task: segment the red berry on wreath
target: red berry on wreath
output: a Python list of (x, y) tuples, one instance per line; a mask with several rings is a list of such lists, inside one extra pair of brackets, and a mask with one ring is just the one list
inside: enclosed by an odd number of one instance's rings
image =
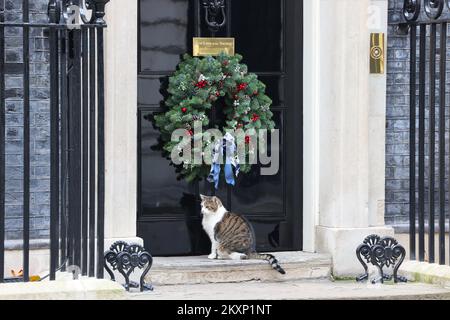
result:
[(223, 61), (223, 65), (226, 66), (229, 64), (228, 60), (224, 60), (226, 61)]
[(238, 92), (241, 91), (245, 90), (247, 88), (248, 84), (246, 83), (242, 83), (238, 85), (237, 86), (237, 90)]
[(245, 143), (248, 144), (252, 141), (251, 140), (250, 136), (246, 136), (245, 139)]
[(254, 96), (258, 95), (258, 91), (254, 91), (253, 94)]
[(200, 89), (202, 89), (206, 87), (208, 83), (206, 80), (201, 80), (203, 81), (198, 82), (195, 86)]
[(193, 136), (194, 134), (192, 130), (189, 130), (188, 132), (190, 136)]
[(251, 122), (255, 122), (259, 120), (260, 118), (260, 116), (256, 114), (253, 114), (253, 116), (251, 120), (253, 121)]
[(187, 111), (187, 108), (185, 107), (184, 107), (180, 110), (184, 113), (188, 112)]
[(216, 97), (219, 97), (221, 95), (219, 91), (216, 92)]

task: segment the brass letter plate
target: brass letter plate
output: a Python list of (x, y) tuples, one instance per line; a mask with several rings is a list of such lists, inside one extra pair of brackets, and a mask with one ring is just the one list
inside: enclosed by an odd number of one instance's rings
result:
[(223, 52), (229, 55), (235, 55), (235, 38), (193, 38), (193, 56), (216, 56)]
[(370, 38), (370, 74), (384, 74), (385, 52), (385, 38), (384, 33), (371, 33)]

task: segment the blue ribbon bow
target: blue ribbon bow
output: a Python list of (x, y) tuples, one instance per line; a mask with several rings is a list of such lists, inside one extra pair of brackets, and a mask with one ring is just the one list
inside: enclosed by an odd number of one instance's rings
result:
[(235, 177), (237, 177), (239, 173), (240, 169), (238, 158), (236, 154), (237, 149), (234, 137), (230, 133), (226, 133), (223, 139), (216, 142), (212, 151), (212, 162), (210, 174), (207, 179), (210, 182), (215, 184), (215, 188), (218, 189), (219, 185), (221, 169), (221, 162), (225, 154), (225, 159), (224, 172), (226, 183), (233, 186), (235, 185)]

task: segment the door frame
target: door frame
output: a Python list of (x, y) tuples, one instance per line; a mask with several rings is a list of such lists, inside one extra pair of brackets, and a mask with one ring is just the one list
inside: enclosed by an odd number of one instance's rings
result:
[[(298, 137), (298, 144), (292, 147), (293, 153), (293, 163), (292, 170), (296, 173), (290, 174), (288, 166), (286, 169), (286, 177), (293, 177), (290, 182), (286, 182), (287, 188), (293, 188), (298, 191), (297, 197), (293, 196), (293, 208), (299, 208), (298, 214), (294, 214), (292, 224), (293, 246), (293, 250), (298, 251), (304, 250), (304, 243), (305, 231), (310, 235), (311, 231), (304, 223), (306, 210), (304, 202), (304, 190), (305, 185), (304, 176), (304, 170), (305, 166), (303, 153), (305, 140), (304, 133), (304, 98), (303, 94), (304, 86), (304, 25), (305, 21), (304, 12), (304, 0), (292, 0), (291, 5), (293, 6), (294, 16), (298, 16), (302, 19), (294, 19), (294, 22), (286, 33), (290, 32), (293, 38), (298, 40), (293, 42), (285, 41), (287, 51), (286, 55), (294, 55), (296, 58), (292, 61), (295, 61), (293, 75), (294, 81), (291, 82), (291, 88), (287, 91), (294, 96), (292, 101), (296, 101), (301, 107), (292, 109), (294, 113), (294, 117), (288, 117), (287, 121), (294, 121), (302, 125), (296, 125), (286, 126), (292, 129), (285, 132), (285, 137), (293, 135)], [(141, 155), (140, 151), (141, 141), (140, 133), (141, 123), (140, 111), (138, 109), (136, 113), (137, 121), (137, 166), (136, 171), (137, 175), (136, 198), (136, 228), (140, 221), (141, 201)], [(136, 79), (141, 72), (140, 42), (141, 36), (140, 19), (141, 5), (141, 0), (138, 0), (137, 21), (137, 70)], [(308, 223), (312, 219), (308, 215), (307, 219)], [(308, 240), (308, 249), (311, 243)], [(291, 39), (291, 35), (285, 38)]]
[[(300, 104), (301, 108), (291, 107), (289, 111), (294, 112), (294, 117), (288, 117), (288, 121), (292, 121), (297, 122), (287, 127), (293, 132), (286, 132), (285, 137), (294, 136), (298, 137), (298, 143), (290, 147), (294, 154), (294, 166), (289, 169), (294, 170), (292, 185), (294, 191), (298, 192), (298, 198), (294, 196), (294, 200), (293, 208), (299, 208), (299, 213), (293, 215), (293, 238), (294, 250), (300, 251), (304, 249), (303, 246), (304, 228), (303, 223), (305, 211), (303, 209), (303, 169), (303, 156), (304, 126), (303, 115), (304, 111), (303, 90), (303, 52), (304, 48), (303, 29), (304, 23), (303, 6), (303, 0), (295, 0), (291, 3), (295, 17), (301, 17), (301, 19), (295, 19), (293, 26), (288, 26), (287, 35), (291, 32), (291, 36), (288, 36), (289, 39), (298, 39), (292, 43), (286, 42), (286, 55), (294, 55), (294, 68), (290, 72), (293, 72), (293, 79), (290, 90), (287, 91), (294, 96), (292, 100)], [(289, 73), (289, 69), (285, 71)], [(297, 232), (294, 231), (297, 227)]]

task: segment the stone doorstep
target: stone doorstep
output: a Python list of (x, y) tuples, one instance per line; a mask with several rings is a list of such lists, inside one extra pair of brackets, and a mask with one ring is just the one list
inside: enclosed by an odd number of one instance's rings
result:
[(446, 265), (432, 264), (432, 263), (413, 261), (405, 261), (401, 266), (399, 270), (399, 274), (405, 277), (409, 280), (419, 282), (438, 285), (445, 288), (450, 288), (450, 266)]
[(155, 257), (152, 269), (146, 279), (146, 281), (156, 286), (169, 285), (196, 284), (219, 283), (230, 283), (254, 281), (273, 282), (301, 280), (316, 279), (329, 279), (331, 270), (331, 257), (328, 255), (312, 253), (298, 252), (279, 252), (274, 254), (286, 272), (285, 276), (272, 269), (268, 263), (264, 261), (252, 260), (232, 261), (234, 260), (209, 260), (206, 256), (190, 257)]
[[(198, 257), (155, 257), (153, 266), (146, 280), (157, 286), (206, 284), (247, 283), (254, 281), (265, 283), (287, 283), (299, 280), (325, 280), (330, 279), (331, 259), (329, 255), (300, 252), (280, 252), (274, 254), (288, 274), (282, 275), (275, 271), (265, 261), (251, 260), (234, 261), (230, 260), (209, 260), (206, 256)], [(48, 281), (24, 283), (0, 284), (0, 300), (67, 300), (116, 299), (127, 299), (125, 289), (119, 284), (123, 282), (122, 276), (117, 276), (118, 282), (88, 278), (82, 278), (78, 280), (71, 280), (72, 274), (58, 272), (56, 281)], [(136, 282), (141, 272), (134, 272), (131, 277)]]
[(79, 280), (64, 280), (21, 283), (9, 283), (0, 285), (0, 300), (113, 300), (124, 299), (126, 295), (125, 289), (117, 283), (107, 280), (91, 279), (87, 278)]

